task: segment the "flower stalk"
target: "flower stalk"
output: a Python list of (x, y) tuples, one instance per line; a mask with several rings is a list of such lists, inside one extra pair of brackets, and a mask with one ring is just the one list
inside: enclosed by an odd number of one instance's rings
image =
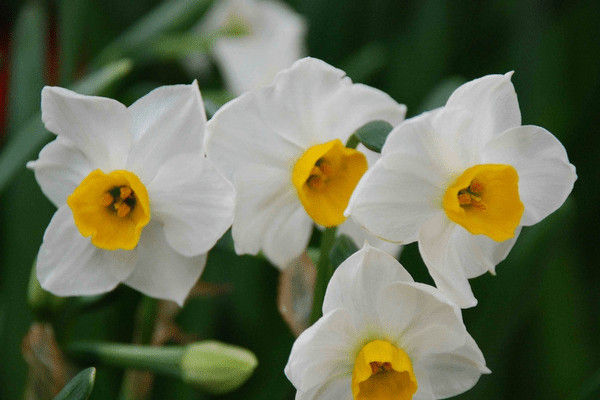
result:
[(327, 286), (335, 270), (331, 262), (330, 254), (334, 244), (336, 235), (337, 227), (331, 227), (325, 229), (322, 234), (319, 260), (317, 264), (317, 271), (310, 321), (311, 324), (320, 318), (322, 314), (322, 306)]

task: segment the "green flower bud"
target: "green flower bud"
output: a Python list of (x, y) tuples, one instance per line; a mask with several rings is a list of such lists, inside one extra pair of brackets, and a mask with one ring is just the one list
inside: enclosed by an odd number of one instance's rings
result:
[(181, 369), (183, 380), (192, 385), (214, 394), (226, 393), (236, 389), (248, 379), (258, 364), (255, 355), (250, 351), (240, 347), (225, 344), (215, 341), (206, 341), (197, 343), (188, 346), (181, 361)]

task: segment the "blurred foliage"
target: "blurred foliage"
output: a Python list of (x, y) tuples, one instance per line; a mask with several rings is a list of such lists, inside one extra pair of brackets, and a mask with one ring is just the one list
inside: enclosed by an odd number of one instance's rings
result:
[[(483, 376), (478, 384), (459, 399), (592, 399), (599, 392), (600, 340), (599, 241), (600, 211), (600, 189), (598, 161), (600, 116), (597, 105), (600, 88), (600, 3), (595, 0), (565, 1), (527, 1), (505, 0), (454, 2), (438, 0), (401, 1), (391, 0), (289, 0), (290, 5), (306, 17), (309, 23), (308, 54), (345, 69), (354, 80), (378, 87), (408, 106), (409, 116), (442, 104), (454, 85), (490, 73), (516, 72), (512, 79), (518, 94), (524, 124), (541, 125), (556, 135), (565, 146), (580, 176), (568, 203), (537, 226), (525, 229), (511, 253), (497, 268), (498, 276), (487, 275), (471, 281), (479, 306), (464, 312), (465, 323), (484, 353), (492, 375)], [(67, 86), (97, 71), (111, 59), (135, 57), (140, 48), (157, 40), (168, 43), (163, 34), (182, 34), (202, 15), (209, 3), (203, 0), (55, 1), (48, 2), (7, 0), (0, 3), (0, 25), (10, 34), (0, 38), (5, 46), (10, 45), (10, 57), (2, 53), (2, 62), (9, 60), (11, 74), (9, 91), (7, 144), (20, 134), (43, 135), (38, 118), (36, 129), (27, 129), (27, 122), (39, 111), (40, 89), (45, 82)], [(276, 309), (278, 271), (259, 258), (237, 257), (224, 246), (212, 251), (202, 280), (231, 287), (223, 294), (192, 298), (176, 317), (176, 323), (195, 340), (214, 339), (248, 348), (256, 354), (260, 362), (253, 377), (238, 390), (225, 396), (208, 396), (172, 378), (156, 377), (152, 399), (292, 399), (294, 391), (282, 372), (294, 339)], [(31, 172), (16, 164), (16, 175), (0, 194), (0, 346), (3, 358), (0, 368), (0, 399), (22, 399), (27, 371), (19, 346), (34, 317), (25, 303), (30, 269), (54, 209), (41, 193)], [(83, 306), (71, 298), (64, 313), (53, 320), (61, 346), (73, 340), (87, 339), (132, 342), (133, 316), (141, 296), (124, 286), (96, 302)], [(133, 70), (101, 92), (128, 104), (158, 85), (190, 82), (193, 78), (175, 61), (162, 53), (163, 59), (134, 64)], [(116, 399), (124, 371), (98, 364), (96, 382), (91, 400)], [(431, 283), (414, 243), (406, 247), (400, 260), (418, 281)], [(212, 69), (210, 78), (198, 77), (201, 89), (219, 89), (220, 78)]]

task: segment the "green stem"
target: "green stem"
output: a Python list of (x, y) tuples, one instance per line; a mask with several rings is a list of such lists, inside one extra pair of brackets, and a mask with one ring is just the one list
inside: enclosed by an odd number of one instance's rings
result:
[(164, 346), (158, 347), (150, 346), (95, 342), (76, 342), (68, 347), (68, 352), (74, 356), (80, 358), (90, 358), (112, 366), (142, 370), (147, 370), (177, 377), (181, 376), (181, 369), (180, 364), (186, 347), (176, 346)]
[(317, 272), (313, 298), (313, 302), (310, 320), (311, 324), (315, 322), (322, 316), (322, 306), (327, 286), (332, 275), (333, 275), (334, 269), (331, 263), (330, 256), (331, 250), (335, 241), (337, 227), (329, 227), (331, 228), (326, 228), (321, 237), (321, 244), (319, 261), (317, 265)]

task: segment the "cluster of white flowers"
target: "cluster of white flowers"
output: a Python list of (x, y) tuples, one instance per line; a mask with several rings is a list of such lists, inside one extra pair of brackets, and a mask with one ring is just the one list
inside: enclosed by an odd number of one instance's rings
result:
[[(546, 129), (522, 125), (517, 98), (509, 75), (488, 75), (457, 88), (445, 106), (405, 121), (406, 107), (379, 90), (351, 82), (344, 72), (314, 58), (303, 58), (278, 74), (271, 85), (247, 92), (222, 107), (207, 124), (197, 83), (158, 88), (128, 107), (110, 99), (80, 95), (65, 89), (47, 86), (42, 92), (42, 120), (58, 138), (43, 149), (38, 160), (29, 163), (42, 189), (58, 209), (47, 230), (37, 259), (38, 277), (43, 287), (59, 295), (85, 295), (106, 292), (123, 283), (154, 297), (183, 302), (204, 268), (207, 253), (230, 225), (237, 254), (262, 254), (278, 268), (285, 268), (305, 251), (314, 227), (338, 227), (359, 241), (408, 243), (418, 241), (420, 252), (438, 288), (417, 283), (392, 256), (367, 244), (338, 268), (328, 286), (321, 319), (300, 335), (293, 348), (285, 372), (297, 390), (297, 399), (435, 399), (453, 396), (471, 388), (483, 373), (488, 373), (482, 353), (463, 325), (460, 309), (477, 304), (467, 280), (490, 271), (507, 255), (523, 226), (535, 224), (560, 207), (572, 189), (576, 176), (562, 145)], [(393, 126), (380, 155), (345, 146), (356, 130), (374, 120), (383, 120)], [(397, 245), (385, 249), (397, 254)]]

